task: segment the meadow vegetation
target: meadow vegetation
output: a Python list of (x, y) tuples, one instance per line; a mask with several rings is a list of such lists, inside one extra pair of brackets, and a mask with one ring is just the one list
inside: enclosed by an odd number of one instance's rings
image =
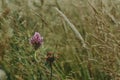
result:
[[(52, 80), (120, 80), (120, 21), (120, 0), (1, 0), (0, 3), (0, 60), (0, 64), (2, 68), (7, 72), (8, 80), (50, 80), (51, 71), (49, 67), (46, 62), (46, 55), (49, 51), (53, 53), (59, 58), (56, 58), (52, 66)], [(43, 38), (43, 43), (35, 53), (33, 46), (29, 42), (30, 38), (34, 35), (35, 32), (39, 32)]]

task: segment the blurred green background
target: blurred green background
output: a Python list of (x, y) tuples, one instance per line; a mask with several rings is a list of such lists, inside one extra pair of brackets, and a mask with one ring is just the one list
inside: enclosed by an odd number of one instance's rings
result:
[[(49, 80), (50, 73), (50, 69), (45, 63), (45, 56), (48, 51), (53, 52), (60, 57), (54, 62), (53, 67), (53, 80), (120, 80), (120, 21), (120, 0), (1, 0), (0, 3), (0, 60), (0, 64), (6, 72), (8, 76), (8, 80)], [(44, 43), (37, 52), (37, 57), (38, 61), (35, 60), (33, 47), (29, 43), (29, 39), (33, 36), (34, 32), (39, 32), (44, 38)], [(76, 36), (75, 32), (71, 27), (73, 23), (73, 27), (77, 29), (77, 32), (82, 36), (83, 40), (87, 47), (83, 47), (83, 42)], [(56, 8), (59, 10), (57, 12)], [(63, 13), (61, 14), (59, 12), (59, 11)], [(61, 15), (63, 14), (67, 17)], [(66, 17), (68, 19), (66, 22)]]

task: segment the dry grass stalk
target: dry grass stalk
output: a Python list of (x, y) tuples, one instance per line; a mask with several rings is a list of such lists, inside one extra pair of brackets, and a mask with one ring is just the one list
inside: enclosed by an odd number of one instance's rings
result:
[(76, 28), (65, 15), (66, 14), (62, 14), (64, 13), (62, 12), (57, 8), (55, 6), (55, 9), (64, 19), (69, 25), (70, 27), (76, 35), (78, 38), (79, 39), (80, 39), (82, 43), (84, 48), (86, 48), (86, 44), (82, 36)]

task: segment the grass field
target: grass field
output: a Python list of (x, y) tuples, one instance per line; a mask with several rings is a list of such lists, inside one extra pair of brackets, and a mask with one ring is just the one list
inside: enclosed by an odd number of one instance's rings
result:
[[(120, 80), (120, 0), (1, 0), (0, 3), (0, 61), (0, 65), (5, 71), (7, 75), (7, 80)], [(39, 32), (43, 38), (43, 43), (36, 51), (33, 45), (30, 44), (30, 39), (34, 34), (35, 32)], [(49, 65), (46, 58), (49, 52), (54, 54), (55, 61), (52, 64), (52, 66)]]

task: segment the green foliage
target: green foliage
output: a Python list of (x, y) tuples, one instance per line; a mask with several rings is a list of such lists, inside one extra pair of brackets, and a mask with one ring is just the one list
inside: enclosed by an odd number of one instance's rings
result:
[[(55, 53), (58, 57), (53, 64), (53, 71), (52, 80), (120, 80), (120, 42), (119, 26), (120, 12), (119, 7), (120, 5), (119, 0), (81, 0), (43, 0), (2, 0), (0, 3), (2, 4), (2, 8), (0, 10), (1, 14), (0, 15), (0, 57), (0, 64), (6, 72), (8, 76), (8, 80), (49, 80), (50, 76), (50, 67), (46, 63), (46, 53), (49, 51)], [(44, 38), (44, 44), (35, 52), (34, 48), (29, 44), (29, 40), (34, 33), (35, 32), (39, 32)], [(69, 20), (73, 24), (84, 40), (86, 47), (83, 47), (81, 42), (76, 36), (73, 31), (70, 27), (71, 25), (66, 22), (64, 17), (62, 17), (59, 13), (54, 7), (58, 8)]]

